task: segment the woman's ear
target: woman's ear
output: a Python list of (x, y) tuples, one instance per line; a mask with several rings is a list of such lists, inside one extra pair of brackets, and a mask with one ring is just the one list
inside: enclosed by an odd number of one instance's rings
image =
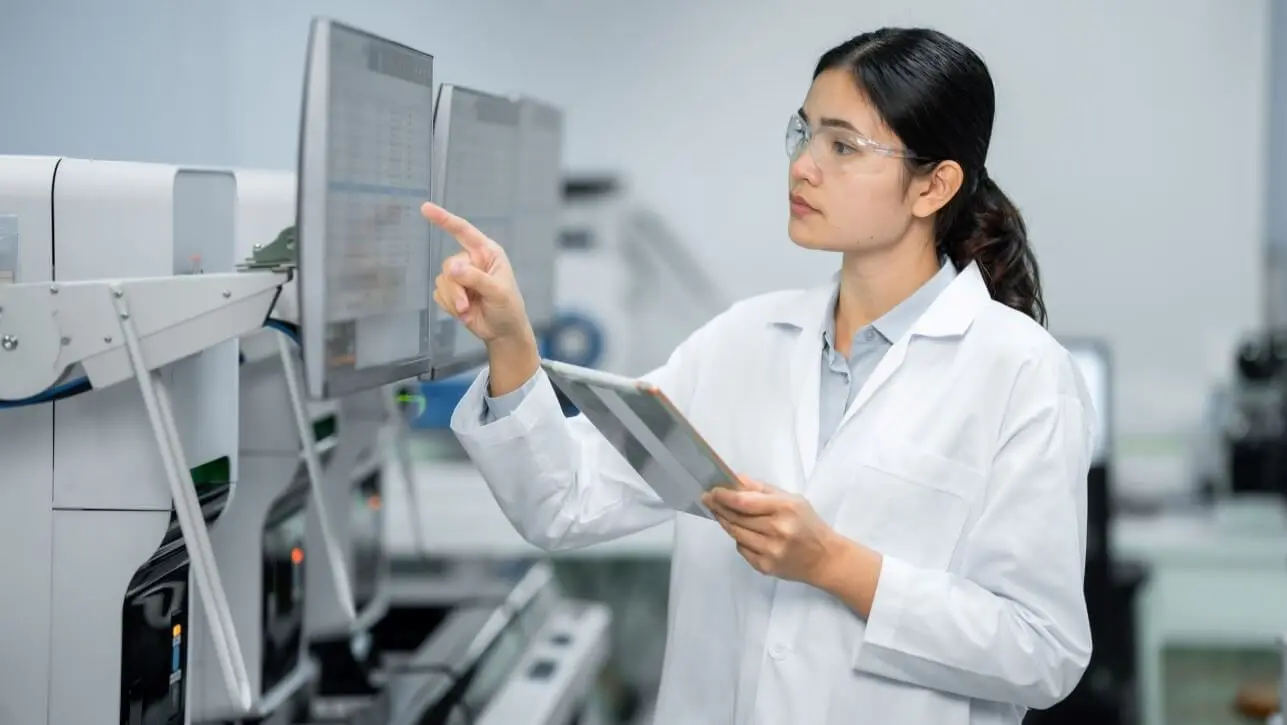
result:
[(919, 218), (928, 218), (946, 206), (961, 190), (964, 179), (963, 168), (955, 161), (948, 160), (940, 162), (927, 174), (912, 184), (911, 191), (916, 195), (912, 207), (913, 214)]

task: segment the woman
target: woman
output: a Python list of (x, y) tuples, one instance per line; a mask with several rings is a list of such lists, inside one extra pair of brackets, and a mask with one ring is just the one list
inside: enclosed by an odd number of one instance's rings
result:
[(535, 340), (503, 250), (464, 221), (428, 204), (424, 214), (458, 239), (465, 251), (446, 261), (434, 298), (488, 345), (490, 364), (455, 410), (452, 425), (509, 518), (527, 541), (551, 551), (612, 539), (673, 519), (676, 525), (667, 652), (657, 710), (658, 724), (1019, 723), (1027, 708), (1047, 708), (1071, 692), (1089, 661), (1091, 642), (1082, 589), (1085, 541), (1085, 485), (1092, 445), (1092, 406), (1070, 356), (1046, 331), (1037, 268), (1019, 213), (984, 170), (994, 115), (993, 85), (983, 61), (958, 41), (929, 30), (886, 29), (856, 37), (822, 56), (807, 96), (788, 126), (790, 237), (798, 246), (843, 253), (839, 278), (814, 290), (773, 293), (739, 303), (691, 335), (662, 367), (649, 374), (742, 477), (740, 489), (719, 489), (704, 499), (718, 521), (670, 512), (583, 418), (566, 420), (539, 365)]

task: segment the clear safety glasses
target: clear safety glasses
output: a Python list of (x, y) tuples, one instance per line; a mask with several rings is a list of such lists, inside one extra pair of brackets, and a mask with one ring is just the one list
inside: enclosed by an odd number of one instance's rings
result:
[(839, 128), (827, 126), (815, 130), (797, 113), (793, 113), (786, 129), (785, 142), (786, 152), (793, 163), (807, 149), (815, 163), (824, 174), (840, 173), (874, 156), (917, 159), (916, 155), (906, 150), (883, 145), (856, 133)]

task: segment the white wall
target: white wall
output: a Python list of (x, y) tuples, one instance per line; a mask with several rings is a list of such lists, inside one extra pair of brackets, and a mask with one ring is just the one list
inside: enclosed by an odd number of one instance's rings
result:
[(1260, 320), (1268, 72), (1267, 0), (1095, 0), (1079, 2), (900, 0), (787, 2), (572, 0), (226, 0), (220, 3), (175, 3), (162, 0), (6, 0), (0, 35), (0, 98), (21, 99), (22, 114), (0, 113), (0, 152), (44, 152), (280, 167), (293, 165), (303, 51), (309, 14), (323, 12), (435, 53), (438, 79), (499, 91), (522, 90), (564, 105), (569, 111), (568, 162), (576, 168), (622, 169), (642, 197), (655, 204), (737, 296), (812, 282), (830, 271), (836, 259), (795, 250), (785, 236), (783, 125), (807, 89), (812, 64), (824, 49), (856, 32), (888, 23), (933, 24), (974, 46), (990, 64), (998, 87), (999, 116), (988, 170), (1025, 210), (1042, 263), (1056, 333), (1105, 336), (1112, 342), (1118, 365), (1119, 421), (1127, 433), (1166, 433), (1195, 418), (1208, 383), (1226, 368), (1233, 338)]

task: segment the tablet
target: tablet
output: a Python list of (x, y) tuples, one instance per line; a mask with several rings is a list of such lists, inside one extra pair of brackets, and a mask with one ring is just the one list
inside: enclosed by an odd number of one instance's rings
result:
[(625, 458), (670, 509), (707, 518), (714, 518), (701, 502), (702, 493), (719, 486), (738, 488), (737, 477), (660, 389), (646, 381), (544, 359), (541, 364), (551, 381)]

